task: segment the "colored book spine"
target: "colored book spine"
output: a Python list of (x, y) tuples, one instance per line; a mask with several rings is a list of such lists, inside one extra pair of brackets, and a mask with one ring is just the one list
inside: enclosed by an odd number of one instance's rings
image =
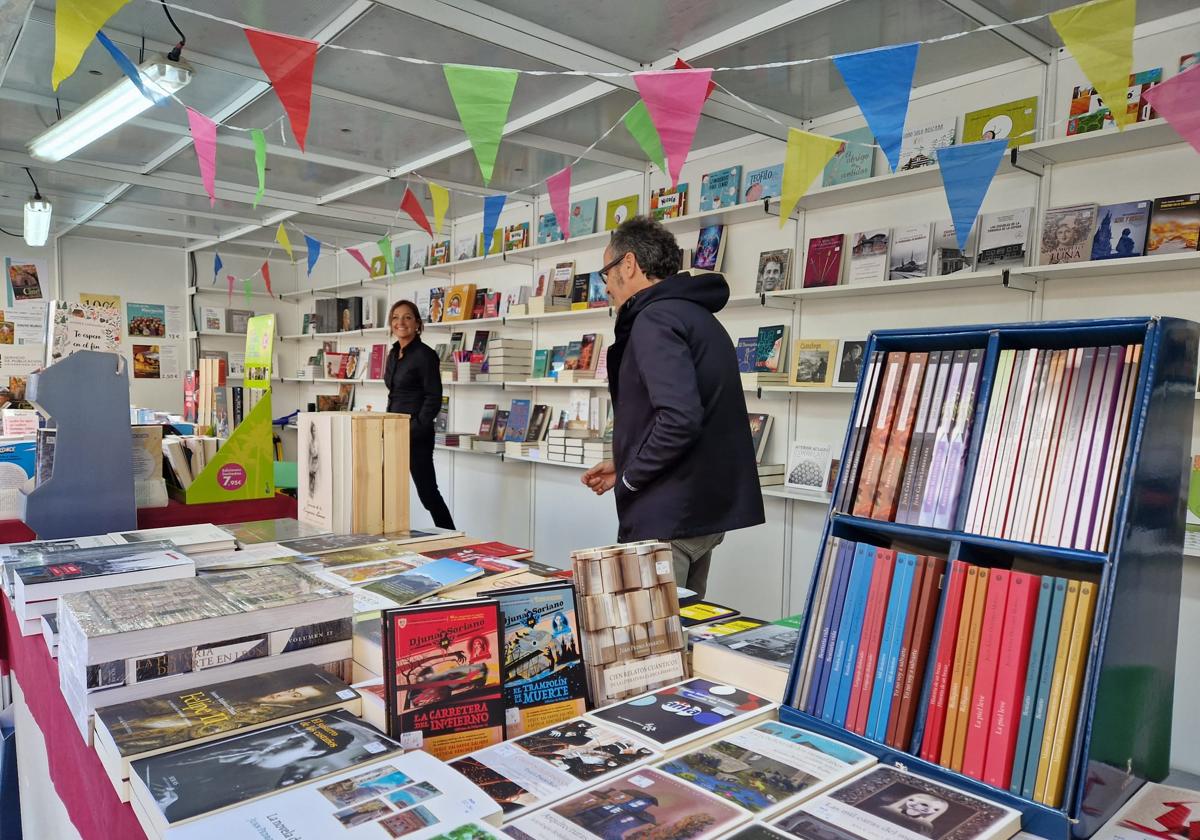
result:
[(815, 675), (806, 707), (810, 714), (819, 716), (823, 699), (828, 682), (833, 650), (836, 643), (838, 627), (848, 579), (856, 544), (846, 540), (841, 543), (831, 598), (826, 617), (826, 627), (823, 629), (818, 669)]
[(976, 588), (968, 631), (962, 679), (956, 713), (950, 768), (961, 773), (966, 744), (966, 734), (970, 722), (972, 702), (974, 698), (974, 684), (983, 614), (986, 603), (991, 570), (987, 568), (980, 568), (977, 573)]
[(897, 509), (897, 503), (904, 466), (910, 450), (910, 444), (923, 382), (929, 361), (929, 353), (909, 353), (906, 363), (906, 370), (901, 389), (901, 401), (895, 415), (874, 497), (871, 513), (872, 518), (887, 521), (894, 519)]
[(988, 736), (983, 781), (998, 788), (1007, 788), (1011, 777), (1019, 719), (1023, 705), (1023, 690), (1026, 683), (1035, 616), (1039, 606), (1041, 579), (1036, 575), (1020, 572), (1011, 572), (1003, 626), (1003, 638), (1000, 650)]
[(971, 616), (977, 587), (979, 569), (974, 566), (967, 566), (964, 572), (964, 589), (959, 612), (953, 617), (957, 624), (948, 682), (944, 702), (944, 707), (941, 714), (942, 735), (937, 761), (944, 766), (950, 766), (952, 759), (955, 727), (957, 719), (958, 699), (962, 687), (963, 671), (965, 664)]
[(1044, 649), (1047, 639), (1047, 631), (1057, 578), (1048, 575), (1041, 578), (1031, 638), (1020, 713), (1020, 720), (1014, 744), (1008, 790), (1015, 795), (1021, 795), (1026, 759), (1028, 755), (1035, 705)]
[(821, 578), (815, 606), (809, 618), (811, 628), (816, 628), (816, 633), (812, 629), (808, 631), (803, 663), (803, 677), (793, 696), (792, 705), (801, 708), (807, 708), (806, 702), (814, 673), (817, 667), (817, 657), (819, 653), (821, 642), (824, 638), (825, 620), (836, 561), (841, 541), (834, 536), (829, 541), (826, 547), (824, 560), (821, 566)]
[(906, 354), (902, 352), (889, 352), (887, 358), (880, 394), (877, 399), (878, 404), (871, 422), (852, 510), (854, 516), (869, 517), (873, 506), (874, 492), (880, 475), (889, 435), (896, 409)]
[(929, 364), (924, 377), (914, 426), (909, 446), (909, 452), (901, 484), (894, 521), (907, 524), (914, 483), (925, 441), (925, 433), (931, 416), (936, 416), (937, 408), (933, 404), (933, 394), (939, 379), (943, 377), (942, 352), (932, 352), (929, 357)]
[(1000, 647), (1004, 640), (1004, 620), (1009, 588), (1009, 572), (1000, 568), (990, 571), (987, 597), (980, 632), (980, 640), (967, 729), (962, 770), (965, 775), (981, 780), (983, 775), (999, 660)]
[[(849, 687), (843, 688), (843, 683), (852, 679), (852, 661), (861, 632), (861, 613), (865, 605), (867, 590), (873, 566), (875, 547), (861, 542), (856, 549), (839, 627), (839, 631), (830, 670), (830, 676), (820, 717), (828, 722), (833, 722), (840, 717), (839, 727), (845, 721), (845, 703), (848, 699)], [(851, 663), (850, 669), (846, 668), (847, 661)]]
[(865, 386), (861, 391), (856, 409), (853, 430), (849, 445), (849, 467), (841, 470), (834, 508), (844, 511), (850, 510), (862, 462), (863, 451), (869, 431), (869, 425), (878, 391), (879, 381), (884, 365), (885, 354), (881, 351), (874, 351), (868, 369)]
[(1041, 751), (1041, 744), (1044, 733), (1054, 670), (1065, 607), (1067, 590), (1069, 581), (1064, 578), (1055, 578), (1050, 611), (1047, 621), (1045, 641), (1039, 671), (1038, 685), (1036, 690), (1029, 738), (1021, 785), (1020, 796), (1033, 800), (1036, 787), (1036, 779)]
[(921, 495), (919, 513), (916, 523), (922, 526), (932, 526), (936, 512), (938, 494), (944, 477), (949, 451), (949, 439), (965, 373), (968, 350), (958, 350), (955, 354), (940, 417), (933, 441), (930, 463), (925, 483)]
[(1037, 767), (1032, 798), (1040, 802), (1045, 800), (1050, 761), (1055, 734), (1061, 708), (1062, 687), (1066, 677), (1066, 666), (1078, 599), (1079, 581), (1068, 579), (1065, 599), (1046, 707), (1045, 722), (1037, 760)]
[(940, 595), (947, 581), (945, 559), (929, 555), (918, 604), (918, 616), (914, 638), (910, 648), (908, 668), (906, 672), (900, 711), (900, 718), (893, 747), (918, 752), (919, 744), (912, 744), (914, 723), (919, 706), (918, 695), (928, 680), (926, 674)]
[(971, 432), (975, 411), (976, 395), (982, 371), (984, 352), (983, 348), (975, 348), (969, 355), (953, 427), (950, 434), (945, 473), (938, 497), (933, 525), (938, 528), (952, 528), (957, 510), (966, 459), (967, 445)]
[(872, 577), (863, 629), (862, 639), (859, 648), (846, 723), (846, 728), (859, 734), (864, 733), (866, 720), (864, 697), (869, 698), (874, 679), (883, 620), (895, 565), (895, 552), (887, 549), (877, 549), (874, 572)]
[(904, 624), (908, 607), (916, 562), (915, 554), (898, 553), (896, 577), (893, 588), (893, 597), (890, 601), (871, 700), (865, 736), (882, 742), (886, 736), (886, 729)]
[(909, 655), (918, 614), (918, 606), (924, 581), (928, 558), (918, 555), (916, 559), (900, 645), (895, 676), (892, 682), (892, 690), (883, 738), (886, 743), (892, 744), (895, 740), (906, 675), (909, 663)]
[(978, 532), (981, 525), (981, 516), (986, 507), (991, 488), (996, 456), (996, 443), (998, 439), (1001, 419), (1007, 404), (1009, 384), (1016, 350), (1007, 349), (1000, 352), (989, 397), (987, 415), (972, 483), (968, 513), (965, 529), (970, 532)]
[(1039, 801), (1056, 808), (1062, 800), (1065, 781), (1070, 765), (1070, 755), (1076, 725), (1091, 638), (1096, 596), (1096, 585), (1086, 581), (1080, 583), (1075, 615), (1066, 662), (1062, 694), (1047, 776), (1047, 784), (1045, 794)]

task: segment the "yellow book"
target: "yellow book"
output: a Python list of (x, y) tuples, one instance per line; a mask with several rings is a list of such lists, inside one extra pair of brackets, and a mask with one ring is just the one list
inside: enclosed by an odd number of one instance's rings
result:
[(1092, 634), (1092, 626), (1096, 597), (1096, 585), (1090, 582), (1080, 582), (1074, 621), (1066, 663), (1058, 720), (1055, 729), (1048, 770), (1045, 798), (1040, 800), (1045, 804), (1057, 807), (1062, 797), (1076, 725), (1084, 672), (1086, 667)]
[(476, 289), (475, 284), (459, 284), (451, 287), (446, 291), (444, 299), (444, 308), (442, 318), (442, 322), (454, 322), (467, 320), (471, 317), (475, 296)]
[(958, 626), (949, 692), (945, 701), (945, 717), (939, 762), (943, 766), (949, 767), (951, 762), (954, 734), (956, 727), (959, 694), (961, 687), (963, 668), (965, 662), (968, 633), (973, 606), (977, 577), (977, 566), (967, 566), (962, 603), (958, 619)]
[(790, 383), (795, 386), (808, 387), (828, 386), (832, 384), (838, 344), (838, 340), (802, 339), (794, 342), (792, 358)]
[(1051, 684), (1048, 697), (1044, 730), (1040, 750), (1034, 793), (1034, 799), (1039, 802), (1044, 802), (1054, 735), (1058, 722), (1062, 689), (1065, 678), (1066, 665), (1079, 593), (1079, 580), (1068, 580)]
[(979, 641), (989, 579), (989, 568), (979, 568), (977, 575), (976, 591), (972, 607), (971, 620), (955, 727), (951, 769), (961, 772), (973, 697), (974, 679), (978, 655)]

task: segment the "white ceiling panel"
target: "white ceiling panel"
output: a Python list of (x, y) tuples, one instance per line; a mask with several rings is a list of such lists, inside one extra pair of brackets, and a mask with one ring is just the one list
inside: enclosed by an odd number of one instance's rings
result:
[[(366, 207), (391, 213), (395, 213), (403, 197), (406, 188), (410, 187), (421, 202), (426, 213), (432, 220), (432, 206), (430, 194), (425, 184), (418, 179), (397, 178), (355, 194), (345, 200), (331, 203), (330, 208), (347, 207), (361, 208)], [(480, 195), (456, 190), (451, 192), (451, 205), (448, 211), (450, 218), (474, 214), (482, 211), (482, 199)], [(401, 220), (407, 220), (407, 215), (401, 214)], [(478, 181), (478, 172), (476, 168), (476, 181)]]
[(185, 212), (216, 215), (244, 223), (260, 220), (277, 211), (261, 205), (256, 209), (249, 204), (218, 199), (215, 207), (211, 207), (207, 196), (163, 190), (141, 186), (134, 186), (121, 197), (120, 203), (159, 206), (165, 211), (175, 210)]
[(136, 232), (105, 228), (91, 225), (86, 225), (74, 229), (68, 236), (82, 238), (91, 238), (132, 243), (142, 245), (154, 245), (177, 249), (181, 248), (185, 241), (179, 238), (148, 233)]
[[(301, 195), (320, 196), (355, 178), (355, 174), (347, 170), (318, 164), (302, 159), (267, 155), (266, 189)], [(218, 144), (216, 180), (255, 189), (257, 185), (257, 175), (252, 151)], [(188, 147), (164, 164), (160, 171), (199, 177), (199, 170), (194, 148)]]
[[(1014, 20), (1055, 11), (1076, 4), (1078, 0), (977, 0), (982, 6), (1006, 20)], [(1142, 0), (1137, 5), (1137, 23), (1146, 23), (1170, 15), (1196, 9), (1196, 0)], [(1056, 47), (1061, 46), (1062, 42), (1048, 19), (1021, 28), (1043, 41)]]
[(236, 226), (232, 222), (192, 216), (178, 211), (155, 211), (142, 208), (132, 208), (117, 202), (96, 215), (93, 222), (175, 232), (183, 236), (194, 238), (209, 238), (230, 230)]
[[(69, 194), (84, 198), (103, 199), (114, 186), (109, 182), (96, 179), (79, 177), (58, 172), (49, 165), (36, 165), (29, 168), (41, 191), (52, 198), (57, 195)], [(0, 192), (16, 196), (28, 194), (26, 197), (33, 195), (33, 186), (24, 168), (9, 164), (0, 163), (0, 182), (5, 186)]]
[[(537, 184), (536, 190), (545, 191), (543, 181), (571, 162), (572, 158), (557, 153), (532, 149), (514, 144), (502, 143), (497, 156), (490, 188), (497, 191), (526, 190), (530, 184)], [(422, 175), (436, 182), (442, 179), (469, 184), (482, 184), (478, 163), (472, 151), (468, 151), (420, 170)], [(573, 183), (581, 183), (609, 176), (625, 170), (592, 161), (581, 161), (573, 167), (572, 177)], [(354, 203), (358, 195), (347, 200)]]

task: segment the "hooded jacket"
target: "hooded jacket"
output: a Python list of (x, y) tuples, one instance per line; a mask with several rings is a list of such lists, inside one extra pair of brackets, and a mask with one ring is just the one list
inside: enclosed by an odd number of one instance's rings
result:
[(765, 519), (754, 450), (735, 350), (726, 331), (714, 316), (729, 300), (729, 288), (722, 274), (679, 274), (663, 279), (629, 299), (619, 311), (608, 362), (614, 417), (613, 451), (617, 477), (615, 487), (620, 540), (675, 539), (714, 534), (764, 523)]

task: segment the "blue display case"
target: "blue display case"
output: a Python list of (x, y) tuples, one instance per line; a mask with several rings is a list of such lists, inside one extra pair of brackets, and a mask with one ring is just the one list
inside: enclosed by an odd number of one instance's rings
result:
[[(1199, 324), (1172, 317), (1125, 318), (875, 331), (868, 340), (867, 359), (873, 351), (925, 351), (985, 348), (986, 352), (954, 529), (937, 529), (855, 517), (830, 507), (821, 544), (836, 536), (887, 547), (897, 543), (982, 566), (1009, 569), (1014, 561), (1037, 564), (1048, 573), (1085, 576), (1098, 582), (1096, 613), (1061, 807), (1050, 807), (1010, 793), (918, 757), (933, 668), (928, 666), (909, 751), (895, 749), (799, 710), (793, 702), (813, 621), (813, 606), (825, 552), (818, 557), (806, 603), (805, 619), (780, 714), (783, 721), (837, 738), (893, 764), (1022, 811), (1023, 830), (1053, 840), (1090, 837), (1146, 780), (1160, 781), (1168, 774), (1182, 566), (1182, 550), (1196, 385)], [(1087, 551), (980, 536), (962, 530), (1000, 350), (1034, 348), (1056, 349), (1136, 343), (1144, 345), (1107, 552)], [(851, 417), (862, 399), (867, 366), (863, 365)], [(849, 462), (850, 428), (841, 455), (842, 470)]]

